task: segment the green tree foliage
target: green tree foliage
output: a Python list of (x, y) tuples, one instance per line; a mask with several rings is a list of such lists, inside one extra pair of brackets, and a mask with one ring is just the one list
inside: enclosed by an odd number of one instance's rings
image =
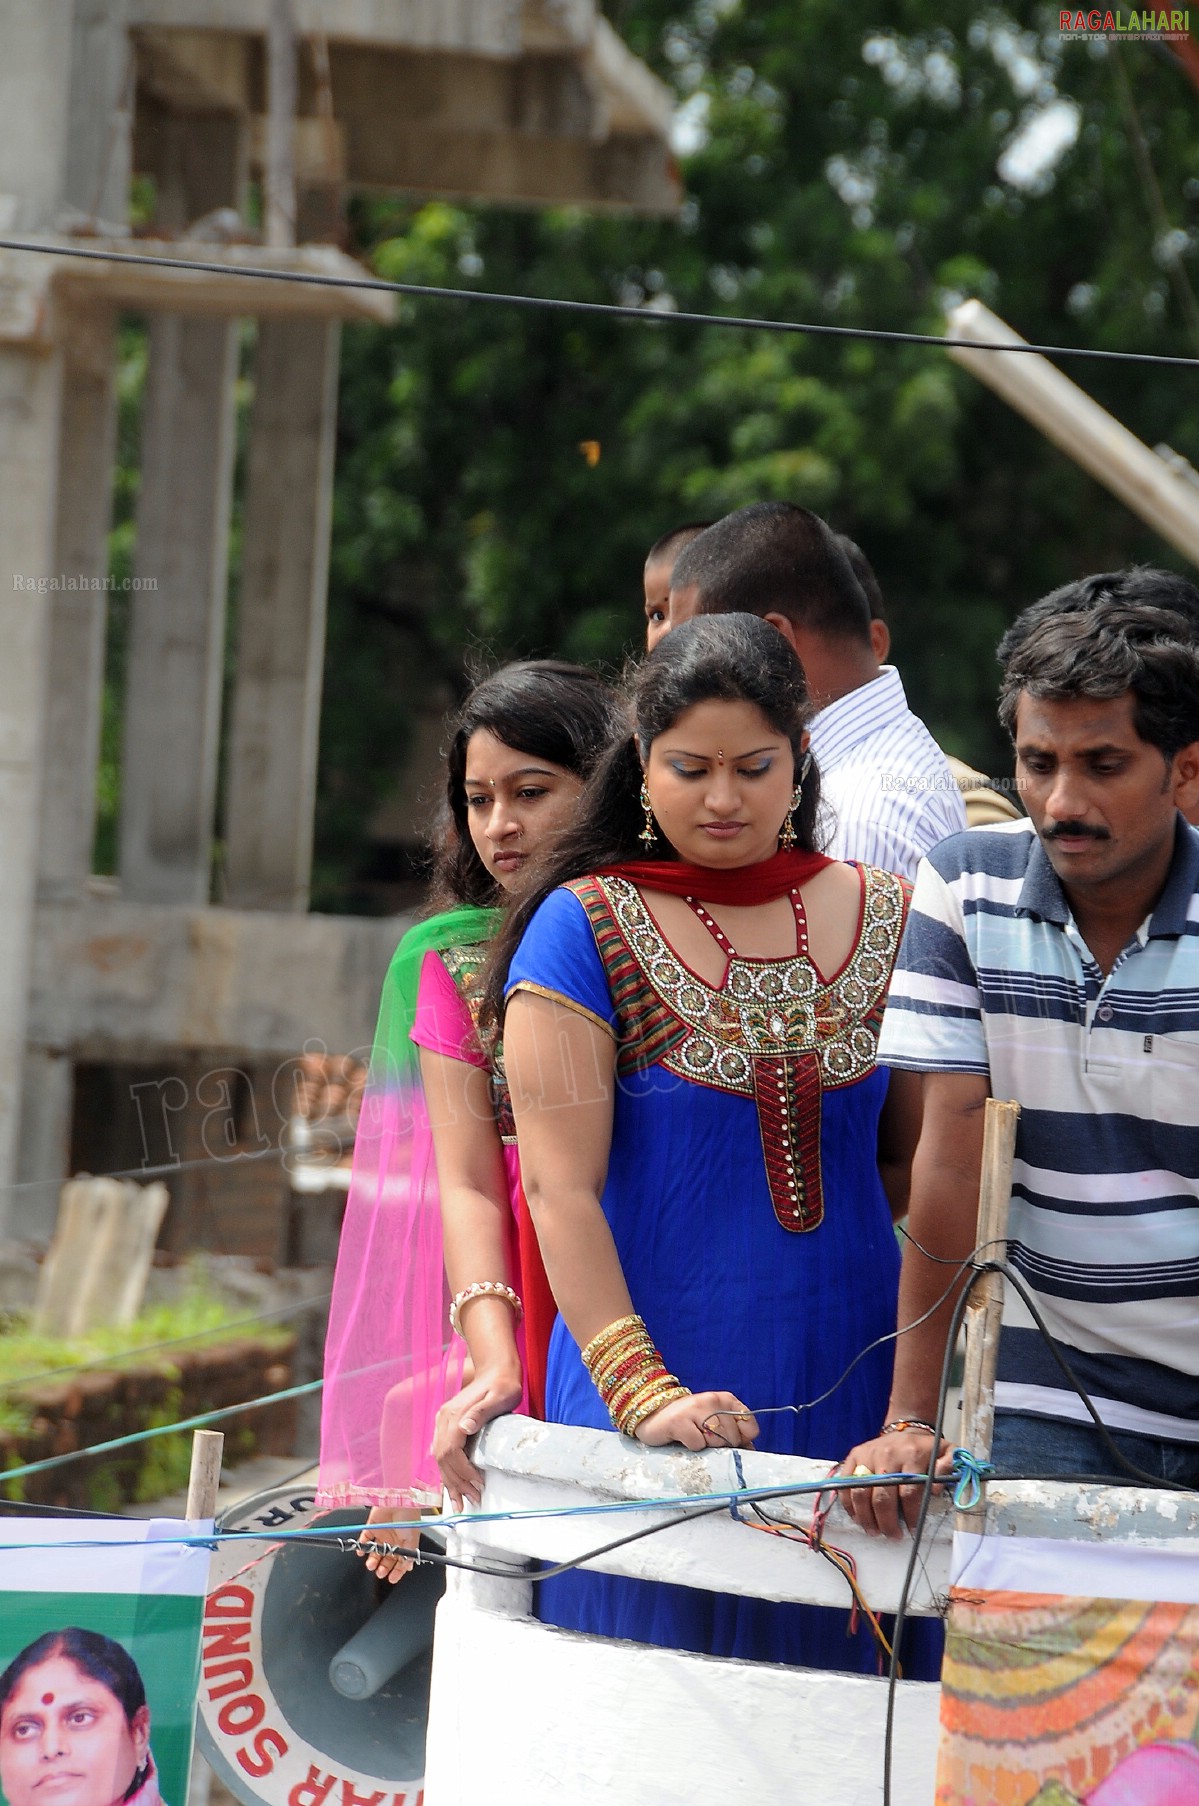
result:
[[(1199, 192), (1199, 98), (1166, 50), (1062, 43), (1057, 8), (882, 0), (871, 10), (820, 0), (615, 0), (608, 10), (625, 39), (675, 87), (690, 140), (682, 217), (667, 222), (360, 201), (351, 218), (358, 249), (388, 278), (636, 304), (647, 317), (631, 324), (462, 302), (406, 301), (396, 326), (345, 334), (318, 846), (326, 907), (343, 892), (369, 811), (401, 765), (407, 721), (437, 686), (460, 687), (468, 654), (554, 653), (613, 662), (640, 640), (640, 571), (646, 547), (669, 525), (768, 496), (804, 501), (859, 540), (875, 564), (889, 604), (897, 659), (915, 704), (949, 748), (998, 770), (1007, 760), (994, 720), (994, 640), (1019, 607), (1072, 576), (1138, 559), (1177, 563), (1160, 540), (940, 351), (871, 341), (679, 326), (653, 316), (677, 308), (857, 327), (942, 331), (946, 302), (976, 294), (1030, 339), (1152, 351), (1199, 353), (1191, 228)], [(1199, 386), (1175, 370), (1070, 362), (1069, 373), (1152, 445), (1164, 440), (1199, 462)]]

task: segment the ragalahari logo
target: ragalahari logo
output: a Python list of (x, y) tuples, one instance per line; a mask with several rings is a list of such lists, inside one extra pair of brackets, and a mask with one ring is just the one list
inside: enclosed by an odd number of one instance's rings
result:
[(1141, 9), (1126, 13), (1121, 10), (1086, 10), (1062, 9), (1059, 13), (1059, 32), (1064, 39), (1079, 39), (1112, 38), (1124, 40), (1182, 41), (1190, 35), (1189, 10)]

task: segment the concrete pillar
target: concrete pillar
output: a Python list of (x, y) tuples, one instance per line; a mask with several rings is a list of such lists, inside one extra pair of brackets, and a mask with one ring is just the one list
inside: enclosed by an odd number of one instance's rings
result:
[(43, 0), (5, 0), (0, 58), (0, 118), (5, 122), (0, 138), (0, 196), (12, 197), (12, 227), (16, 233), (51, 226), (61, 205), (66, 157), (69, 102), (68, 76), (72, 52), (73, 7), (58, 0), (50, 6)]
[[(135, 566), (124, 721), (119, 859), (122, 895), (138, 901), (195, 905), (208, 902), (217, 774), (226, 602), (227, 544), (233, 470), (237, 323), (160, 314), (152, 320), (144, 412)], [(165, 230), (182, 231), (195, 217), (239, 199), (241, 160), (239, 121), (224, 117), (194, 121), (182, 118), (164, 119), (158, 144), (159, 221)]]
[(107, 537), (110, 521), (116, 422), (114, 371), (115, 335), (112, 316), (106, 310), (77, 313), (64, 334), (61, 420), (54, 570), (79, 588), (55, 590), (50, 598), (48, 726), (38, 869), (38, 895), (55, 898), (80, 897), (91, 869), (103, 693), (106, 614)]
[(304, 911), (308, 903), (323, 660), (340, 327), (335, 323), (277, 320), (259, 324), (255, 365), (255, 394), (250, 428), (237, 663), (228, 771), (224, 901), (236, 907)]
[[(62, 321), (63, 367), (55, 571), (82, 586), (53, 592), (50, 611), (50, 696), (39, 866), (39, 893), (56, 897), (80, 895), (91, 866), (104, 666), (106, 596), (100, 585), (106, 576), (116, 429), (115, 384), (115, 320), (107, 309), (80, 307)], [(62, 200), (69, 211), (114, 224), (126, 220), (131, 148), (132, 48), (125, 23), (126, 0), (75, 0), (70, 59), (70, 106)]]
[(18, 1182), (8, 1228), (23, 1240), (48, 1243), (53, 1235), (62, 1185), (70, 1170), (71, 1135), (75, 1096), (74, 1060), (68, 1050), (26, 1045), (22, 1074), (22, 1096), (16, 1172)]
[(67, 148), (63, 200), (68, 208), (104, 224), (123, 225), (127, 218), (135, 70), (133, 50), (126, 26), (127, 0), (74, 0), (74, 21), (71, 54), (71, 114)]
[(119, 847), (121, 894), (131, 900), (191, 905), (207, 903), (215, 805), (226, 602), (227, 542), (233, 465), (236, 328), (233, 323), (159, 315), (151, 322), (141, 455), (141, 476), (125, 702)]
[[(31, 959), (37, 831), (47, 680), (49, 592), (45, 587), (54, 567), (54, 524), (61, 373), (60, 357), (0, 347), (0, 849), (0, 1182), (0, 1234), (14, 1221), (14, 1178)], [(0, 195), (13, 196), (12, 214), (17, 231), (49, 225), (58, 209), (65, 159), (72, 16), (69, 6), (46, 6), (42, 0), (12, 0), (5, 8), (0, 74)]]
[[(91, 870), (103, 693), (107, 557), (116, 430), (115, 379), (115, 321), (108, 309), (79, 309), (62, 319), (63, 360), (53, 572), (80, 587), (52, 591), (49, 597), (48, 689), (37, 876), (38, 898), (81, 899)], [(127, 214), (133, 77), (132, 50), (125, 24), (126, 0), (75, 0), (70, 57), (70, 110), (61, 201), (67, 210), (110, 225), (123, 222)], [(73, 1062), (63, 1049), (26, 1046), (17, 1163), (20, 1233), (34, 1239), (47, 1239), (54, 1228), (60, 1184), (68, 1169), (73, 1093)]]

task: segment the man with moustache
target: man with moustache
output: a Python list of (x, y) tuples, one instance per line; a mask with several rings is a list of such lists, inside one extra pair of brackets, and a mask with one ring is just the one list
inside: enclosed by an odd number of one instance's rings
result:
[[(842, 1471), (915, 1471), (927, 1466), (957, 1265), (973, 1250), (985, 1097), (1019, 1102), (1008, 1258), (1029, 1289), (1054, 1340), (1123, 1457), (1173, 1485), (1199, 1486), (1199, 833), (1183, 818), (1199, 805), (1199, 647), (1184, 616), (1153, 603), (1154, 583), (1139, 581), (1135, 603), (1115, 593), (1096, 601), (1061, 592), (1058, 610), (1030, 609), (1003, 643), (1000, 718), (1014, 740), (1018, 785), (1030, 819), (953, 836), (922, 861), (881, 1035), (879, 1062), (925, 1074), (923, 1123), (913, 1169), (889, 1427), (847, 1455)], [(993, 1459), (1000, 1472), (1129, 1480), (1009, 1283), (999, 1357)], [(865, 1529), (899, 1535), (898, 1512), (911, 1524), (921, 1489), (855, 1489), (848, 1507)]]

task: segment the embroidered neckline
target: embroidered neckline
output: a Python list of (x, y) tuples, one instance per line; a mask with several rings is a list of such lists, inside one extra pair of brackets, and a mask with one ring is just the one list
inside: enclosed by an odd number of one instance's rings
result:
[(690, 970), (670, 945), (635, 885), (618, 876), (592, 880), (603, 894), (614, 921), (653, 994), (685, 1031), (663, 1056), (662, 1064), (692, 1081), (754, 1095), (753, 1059), (787, 1060), (808, 1052), (817, 1056), (823, 1086), (832, 1088), (860, 1081), (875, 1064), (877, 1026), (890, 977), (904, 914), (904, 887), (894, 875), (866, 867), (857, 939), (839, 973), (825, 983), (807, 955), (795, 954), (776, 960), (730, 958), (722, 983), (716, 988)]

